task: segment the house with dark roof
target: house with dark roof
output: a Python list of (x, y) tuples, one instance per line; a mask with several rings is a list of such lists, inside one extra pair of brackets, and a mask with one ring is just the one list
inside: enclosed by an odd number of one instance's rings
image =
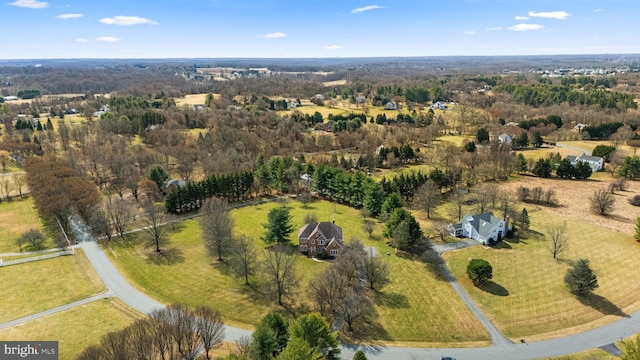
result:
[(506, 235), (509, 228), (509, 218), (507, 217), (506, 221), (496, 217), (490, 212), (476, 215), (466, 215), (456, 224), (448, 224), (448, 230), (451, 235), (457, 237), (467, 237), (477, 241), (485, 245), (492, 244), (503, 239)]
[(584, 154), (578, 157), (574, 156), (567, 156), (567, 160), (571, 161), (571, 164), (575, 166), (578, 162), (582, 162), (588, 164), (591, 168), (593, 172), (602, 171), (604, 168), (604, 157), (591, 156)]
[(337, 257), (344, 246), (342, 228), (336, 225), (332, 222), (320, 222), (318, 223), (308, 223), (298, 230), (299, 250), (300, 252), (308, 256), (313, 257), (321, 255)]
[(179, 187), (186, 187), (187, 185), (187, 181), (182, 179), (172, 179), (167, 181), (162, 185), (160, 190), (161, 190), (163, 194), (167, 194), (169, 192), (173, 189)]

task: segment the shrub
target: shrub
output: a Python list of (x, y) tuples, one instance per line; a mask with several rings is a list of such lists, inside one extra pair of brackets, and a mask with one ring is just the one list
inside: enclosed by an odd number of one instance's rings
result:
[(635, 195), (634, 197), (629, 200), (630, 204), (631, 204), (635, 206), (640, 206), (640, 195)]
[(484, 283), (492, 278), (492, 268), (490, 264), (486, 260), (480, 259), (472, 259), (469, 263), (466, 271), (468, 276), (473, 282), (476, 286)]

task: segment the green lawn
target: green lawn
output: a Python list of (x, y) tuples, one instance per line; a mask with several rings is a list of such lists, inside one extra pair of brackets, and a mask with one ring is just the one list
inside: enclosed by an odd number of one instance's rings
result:
[(104, 286), (91, 267), (82, 251), (77, 250), (74, 256), (65, 256), (22, 264), (4, 267), (0, 267), (0, 284), (2, 284), (2, 302), (0, 302), (0, 322), (5, 322), (86, 298), (99, 293), (105, 290)]
[[(363, 221), (357, 209), (318, 200), (311, 203), (306, 210), (298, 201), (289, 200), (287, 204), (291, 212), (295, 229), (300, 228), (305, 212), (314, 212), (320, 221), (334, 221), (342, 227), (346, 240), (356, 236), (369, 245), (377, 246), (382, 257), (388, 262), (392, 275), (392, 283), (376, 297), (377, 327), (371, 335), (372, 340), (413, 344), (447, 344), (464, 342), (476, 344), (488, 344), (488, 336), (448, 283), (436, 279), (421, 262), (398, 257), (381, 237), (382, 225), (377, 224), (373, 239), (369, 240), (362, 228)], [(226, 322), (237, 326), (250, 327), (256, 324), (265, 313), (275, 308), (272, 302), (256, 299), (254, 292), (245, 288), (241, 281), (232, 278), (225, 265), (213, 262), (206, 252), (202, 243), (199, 226), (196, 220), (187, 220), (171, 235), (173, 246), (179, 248), (185, 261), (171, 265), (154, 265), (145, 260), (146, 251), (140, 246), (114, 248), (111, 254), (113, 260), (133, 282), (153, 297), (167, 303), (179, 301), (192, 306), (207, 304), (219, 310), (223, 315)], [(261, 250), (266, 245), (259, 239), (265, 231), (261, 224), (265, 222), (269, 210), (282, 205), (272, 202), (253, 206), (249, 206), (234, 210), (231, 214), (235, 221), (235, 235), (244, 234), (252, 236)], [(301, 286), (295, 299), (296, 308), (310, 307), (304, 290), (310, 278), (322, 271), (326, 264), (299, 256), (298, 271)], [(295, 238), (297, 229), (291, 237)]]
[[(15, 200), (10, 202), (4, 202), (0, 203), (0, 253), (13, 252), (19, 252), (19, 248), (16, 244), (16, 240), (20, 237), (20, 235), (28, 230), (33, 229), (43, 230), (43, 226), (40, 218), (32, 199), (28, 198), (19, 201)], [(23, 247), (23, 250), (27, 251), (27, 248)]]
[(0, 339), (10, 339), (14, 341), (27, 340), (59, 341), (59, 359), (74, 359), (89, 345), (98, 344), (102, 336), (109, 332), (119, 330), (125, 327), (137, 318), (137, 314), (134, 313), (118, 301), (113, 299), (102, 299), (75, 308), (38, 319), (0, 331)]
[[(630, 236), (585, 222), (567, 219), (567, 234), (570, 240), (569, 251), (560, 255), (561, 262), (554, 260), (546, 246), (544, 234), (551, 222), (559, 222), (566, 219), (556, 214), (552, 215), (544, 210), (530, 212), (532, 230), (539, 233), (517, 241), (505, 241), (500, 249), (476, 247), (445, 253), (444, 257), (461, 284), (504, 334), (514, 340), (525, 336), (531, 341), (574, 333), (613, 321), (640, 308), (640, 268), (636, 265), (640, 252), (640, 246)], [(597, 275), (600, 286), (595, 292), (595, 296), (586, 301), (581, 301), (569, 294), (564, 285), (563, 278), (569, 266), (568, 261), (587, 258)], [(493, 267), (494, 278), (484, 289), (473, 286), (465, 274), (467, 262), (472, 258), (486, 259)]]

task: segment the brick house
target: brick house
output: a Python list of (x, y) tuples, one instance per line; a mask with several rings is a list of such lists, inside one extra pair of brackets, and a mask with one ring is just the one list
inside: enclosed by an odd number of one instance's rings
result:
[(308, 223), (301, 228), (300, 228), (298, 233), (299, 247), (299, 251), (307, 256), (314, 257), (323, 254), (334, 257), (338, 255), (343, 246), (343, 237), (342, 228), (336, 225), (332, 222)]

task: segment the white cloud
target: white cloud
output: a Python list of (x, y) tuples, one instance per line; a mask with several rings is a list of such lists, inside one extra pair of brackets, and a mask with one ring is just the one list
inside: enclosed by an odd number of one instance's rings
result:
[(497, 31), (502, 30), (502, 27), (493, 27), (489, 28), (486, 28), (486, 31)]
[(475, 33), (475, 31), (464, 31), (463, 34), (466, 35), (474, 35)]
[(95, 39), (96, 41), (101, 42), (118, 42), (122, 40), (122, 39), (116, 37), (106, 36), (102, 36), (104, 37), (99, 37)]
[(603, 9), (600, 8), (593, 10), (593, 12), (598, 13), (598, 12), (602, 12), (605, 10)]
[(568, 18), (568, 17), (572, 15), (564, 11), (545, 12), (541, 12), (529, 11), (528, 14), (531, 17), (539, 17), (553, 19), (559, 19), (563, 20)]
[(265, 34), (261, 36), (260, 37), (268, 39), (282, 38), (287, 36), (287, 34), (280, 32), (274, 32), (276, 33), (271, 33)]
[(74, 42), (79, 43), (87, 43), (88, 41), (87, 39), (81, 38), (76, 38), (75, 37)]
[(159, 24), (157, 22), (147, 18), (143, 18), (135, 16), (115, 16), (110, 18), (103, 18), (99, 20), (101, 23), (111, 25), (128, 26), (146, 24), (155, 25)]
[(363, 7), (352, 9), (351, 12), (353, 14), (355, 14), (372, 10), (385, 8), (384, 7), (377, 5), (371, 5)]
[(64, 19), (64, 20), (68, 19), (72, 19), (79, 18), (83, 17), (84, 15), (80, 13), (70, 13), (66, 14), (61, 14), (55, 17), (59, 19)]
[(543, 26), (538, 24), (530, 24), (522, 23), (508, 28), (509, 30), (518, 31), (523, 31), (538, 30), (542, 28), (543, 28)]
[(49, 6), (50, 5), (46, 2), (35, 0), (17, 0), (11, 3), (8, 3), (8, 5), (20, 7), (22, 7), (34, 9), (38, 9), (45, 8)]
[(329, 46), (324, 47), (325, 50), (338, 50), (343, 49), (343, 47), (339, 45), (334, 44)]
[(521, 21), (526, 20), (527, 20), (530, 18), (526, 16), (515, 16), (514, 19), (517, 20)]

